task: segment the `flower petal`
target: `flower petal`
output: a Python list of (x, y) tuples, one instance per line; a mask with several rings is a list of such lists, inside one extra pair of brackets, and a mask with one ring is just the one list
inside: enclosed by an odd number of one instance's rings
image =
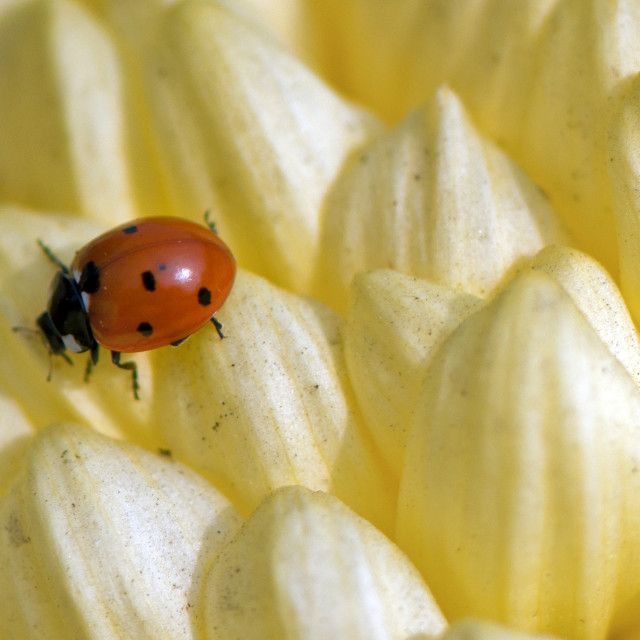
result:
[(340, 310), (345, 310), (351, 278), (361, 270), (388, 267), (481, 297), (488, 296), (500, 281), (524, 259), (550, 243), (566, 243), (568, 239), (542, 193), (507, 156), (477, 133), (456, 96), (443, 87), (429, 103), (413, 112), (395, 129), (375, 141), (339, 179), (327, 199), (315, 291), (320, 298)]
[[(4, 137), (0, 148), (0, 191), (5, 199), (43, 208), (82, 212), (115, 223), (134, 217), (142, 211), (161, 210), (166, 204), (153, 162), (152, 145), (146, 137), (147, 128), (141, 124), (145, 117), (131, 92), (129, 81), (111, 36), (81, 4), (65, 0), (19, 2), (0, 13), (0, 115)], [(147, 158), (137, 163), (138, 156)]]
[(212, 207), (225, 237), (243, 266), (259, 273), (282, 285), (299, 290), (307, 287), (310, 270), (317, 249), (318, 219), (324, 195), (350, 153), (382, 127), (372, 116), (340, 99), (298, 62), (260, 32), (214, 2), (181, 2), (168, 10), (147, 61), (148, 89), (154, 109), (156, 130), (167, 175), (179, 210), (186, 215)]
[[(4, 370), (0, 370), (0, 496), (4, 496), (8, 491), (22, 463), (30, 438), (33, 434), (33, 428), (24, 410), (11, 394), (7, 392), (8, 385), (4, 375)], [(0, 332), (5, 327), (0, 327)]]
[(636, 321), (640, 318), (640, 183), (640, 160), (637, 153), (640, 143), (640, 133), (638, 129), (638, 110), (640, 106), (640, 77), (637, 77), (631, 84), (613, 119), (608, 134), (608, 156), (610, 160), (610, 172), (615, 213), (615, 226), (618, 238), (620, 281), (622, 290)]
[[(584, 250), (589, 251), (612, 272), (617, 268), (617, 237), (608, 171), (610, 159), (605, 142), (612, 109), (639, 68), (640, 6), (637, 2), (574, 2), (558, 0), (519, 3), (490, 0), (423, 1), (407, 0), (401, 6), (364, 0), (326, 0), (322, 3), (304, 2), (310, 25), (322, 27), (322, 36), (305, 40), (313, 45), (324, 44), (325, 48), (314, 55), (326, 76), (345, 93), (378, 112), (388, 121), (396, 121), (444, 82), (455, 88), (482, 131), (499, 142), (546, 192), (558, 214), (562, 216)], [(636, 120), (630, 110), (630, 125)]]
[(617, 608), (628, 601), (640, 588), (640, 390), (560, 287), (547, 276), (535, 271), (517, 276), (491, 304), (463, 322), (440, 349), (429, 372), (408, 441), (406, 461), (399, 500), (398, 540), (421, 570), (446, 615), (454, 619), (468, 615), (486, 616), (524, 629), (549, 631), (568, 638), (603, 638)]
[(155, 353), (156, 384), (154, 403), (156, 424), (176, 457), (195, 468), (246, 510), (251, 510), (274, 488), (295, 483), (333, 493), (359, 513), (387, 532), (391, 531), (396, 485), (374, 450), (348, 382), (340, 335), (341, 317), (319, 302), (280, 290), (263, 279), (240, 270), (231, 295), (219, 315), (224, 324), (225, 339), (220, 341), (214, 329), (200, 331), (176, 351), (167, 349)]
[(468, 618), (452, 624), (440, 638), (440, 640), (552, 640), (557, 636), (531, 634), (504, 627), (488, 621), (477, 619)]
[(116, 443), (85, 429), (68, 424), (46, 428), (34, 439), (23, 475), (16, 482), (10, 494), (0, 502), (0, 566), (4, 567), (0, 575), (0, 617), (6, 637), (30, 639), (83, 637), (100, 638), (194, 638), (190, 610), (199, 595), (199, 563), (210, 561), (201, 553), (214, 553), (235, 533), (241, 521), (233, 506), (202, 479), (184, 467), (125, 444)]
[(437, 606), (416, 570), (399, 550), (375, 528), (352, 512), (334, 497), (298, 487), (287, 487), (279, 490), (266, 499), (247, 521), (235, 539), (225, 547), (216, 559), (209, 576), (205, 601), (208, 638), (272, 638), (296, 640), (335, 638), (363, 639), (384, 638), (403, 640), (422, 634), (436, 634), (444, 628), (445, 622)]
[(353, 281), (351, 302), (344, 333), (346, 358), (351, 381), (365, 419), (381, 454), (399, 477), (403, 466), (407, 438), (412, 417), (431, 359), (444, 339), (468, 316), (482, 307), (483, 303), (480, 298), (389, 270), (380, 270), (357, 275)]
[(538, 253), (532, 262), (532, 268), (541, 270), (555, 279), (571, 297), (611, 352), (622, 364), (640, 387), (640, 343), (637, 332), (623, 299), (614, 281), (602, 266), (589, 256), (579, 251), (565, 247), (550, 246)]

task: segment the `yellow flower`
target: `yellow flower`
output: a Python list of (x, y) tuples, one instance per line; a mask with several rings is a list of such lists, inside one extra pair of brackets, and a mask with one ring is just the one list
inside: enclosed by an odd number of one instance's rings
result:
[[(640, 11), (634, 3), (553, 1), (512, 3), (468, 0), (273, 2), (194, 0), (11, 0), (0, 5), (0, 329), (4, 337), (0, 389), (0, 638), (420, 639), (635, 638), (640, 630), (640, 345), (633, 321), (640, 313), (637, 47)], [(65, 262), (90, 238), (124, 220), (147, 215), (175, 215), (199, 221), (208, 208), (240, 264), (234, 289), (219, 314), (227, 338), (206, 327), (179, 347), (133, 355), (140, 373), (140, 401), (133, 400), (128, 375), (102, 362), (84, 383), (84, 357), (50, 358), (38, 334), (27, 329), (44, 307), (53, 267), (35, 244), (40, 238)]]

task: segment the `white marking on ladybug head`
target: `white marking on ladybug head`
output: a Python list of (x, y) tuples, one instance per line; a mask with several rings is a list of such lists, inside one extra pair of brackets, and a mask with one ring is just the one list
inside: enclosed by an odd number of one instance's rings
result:
[(87, 350), (80, 345), (72, 334), (61, 336), (66, 349), (71, 352), (76, 353), (81, 353)]

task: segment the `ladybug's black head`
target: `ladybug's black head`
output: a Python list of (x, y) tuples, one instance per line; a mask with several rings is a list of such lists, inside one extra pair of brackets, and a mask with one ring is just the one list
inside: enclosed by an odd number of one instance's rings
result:
[(43, 335), (51, 353), (58, 355), (63, 354), (66, 350), (77, 353), (89, 350), (95, 351), (96, 343), (91, 330), (87, 312), (78, 284), (70, 275), (62, 271), (58, 271), (51, 284), (49, 295), (48, 309), (37, 318), (36, 323)]
[(52, 322), (48, 311), (45, 311), (37, 318), (36, 323), (47, 345), (50, 352), (55, 355), (63, 355), (66, 350), (64, 342)]

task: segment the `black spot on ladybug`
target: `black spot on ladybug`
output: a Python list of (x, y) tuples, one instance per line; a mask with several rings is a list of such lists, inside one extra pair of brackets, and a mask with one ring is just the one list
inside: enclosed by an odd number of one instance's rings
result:
[(93, 261), (90, 261), (83, 266), (78, 283), (80, 291), (90, 294), (97, 292), (100, 286), (100, 275), (99, 270)]
[(198, 301), (200, 305), (204, 306), (208, 306), (211, 302), (211, 292), (207, 288), (203, 287), (198, 290)]
[(156, 283), (154, 275), (151, 271), (146, 271), (141, 274), (142, 278), (142, 282), (145, 289), (150, 292), (155, 291), (156, 287)]
[(167, 269), (167, 265), (165, 263), (161, 263), (158, 265), (158, 269), (161, 271), (165, 271)]
[(137, 331), (145, 337), (150, 337), (153, 333), (153, 328), (149, 323), (145, 322), (141, 322), (137, 327)]
[(136, 225), (132, 225), (128, 227), (127, 227), (122, 230), (124, 234), (130, 235), (135, 233), (138, 231), (138, 227)]

